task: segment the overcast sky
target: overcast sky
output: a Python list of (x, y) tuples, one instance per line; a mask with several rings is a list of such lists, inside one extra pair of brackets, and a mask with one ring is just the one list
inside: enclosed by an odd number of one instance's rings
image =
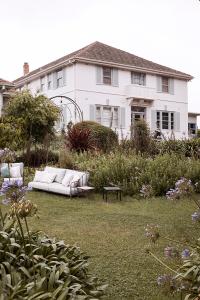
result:
[(0, 43), (0, 77), (9, 80), (13, 80), (22, 75), (22, 68), (24, 61), (29, 62), (30, 71), (95, 41), (99, 41), (161, 64), (190, 74), (195, 77), (189, 85), (189, 111), (200, 112), (200, 0), (194, 0), (0, 0), (0, 26), (1, 30)]

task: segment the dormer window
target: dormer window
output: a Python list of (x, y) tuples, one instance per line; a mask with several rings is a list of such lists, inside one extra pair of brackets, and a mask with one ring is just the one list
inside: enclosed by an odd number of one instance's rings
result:
[(131, 80), (132, 84), (142, 85), (145, 86), (146, 84), (146, 74), (144, 73), (136, 72), (132, 72), (131, 75)]

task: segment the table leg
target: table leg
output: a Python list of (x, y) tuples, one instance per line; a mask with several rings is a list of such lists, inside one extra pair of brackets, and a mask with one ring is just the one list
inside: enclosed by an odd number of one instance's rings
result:
[(121, 190), (119, 191), (120, 195), (120, 202), (122, 200), (121, 193), (122, 195), (122, 191)]

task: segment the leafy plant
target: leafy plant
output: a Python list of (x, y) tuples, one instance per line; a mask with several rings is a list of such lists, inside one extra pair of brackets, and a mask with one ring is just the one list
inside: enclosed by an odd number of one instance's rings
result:
[(87, 128), (80, 128), (73, 126), (69, 129), (66, 136), (66, 143), (67, 147), (71, 150), (77, 151), (78, 153), (81, 152), (85, 151), (94, 150), (95, 149), (95, 145), (93, 137), (91, 135), (91, 130)]
[[(9, 215), (0, 214), (0, 287), (1, 299), (8, 300), (14, 300), (53, 299), (62, 300), (75, 299), (79, 300), (99, 299), (104, 293), (105, 286), (100, 286), (97, 279), (88, 273), (88, 257), (83, 254), (80, 249), (74, 246), (67, 245), (62, 241), (57, 241), (46, 236), (41, 236), (40, 232), (30, 232), (28, 225), (27, 218), (36, 213), (37, 207), (24, 197), (28, 189), (23, 186), (21, 182), (17, 181), (12, 183), (4, 183), (0, 192), (4, 195), (4, 203), (10, 204), (10, 208)], [(24, 228), (23, 223), (24, 223), (26, 230)]]
[(83, 129), (88, 128), (86, 129), (90, 130), (90, 135), (92, 138), (95, 144), (95, 148), (96, 148), (103, 151), (104, 152), (108, 152), (114, 148), (118, 145), (118, 137), (117, 135), (112, 129), (102, 125), (96, 122), (90, 121), (82, 121), (84, 122), (80, 122), (74, 125), (75, 128)]

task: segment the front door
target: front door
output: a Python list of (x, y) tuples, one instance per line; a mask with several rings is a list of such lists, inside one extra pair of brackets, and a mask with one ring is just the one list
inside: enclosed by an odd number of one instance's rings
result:
[(146, 108), (144, 107), (135, 106), (131, 106), (131, 122), (132, 126), (136, 121), (143, 119), (144, 121), (146, 117)]

